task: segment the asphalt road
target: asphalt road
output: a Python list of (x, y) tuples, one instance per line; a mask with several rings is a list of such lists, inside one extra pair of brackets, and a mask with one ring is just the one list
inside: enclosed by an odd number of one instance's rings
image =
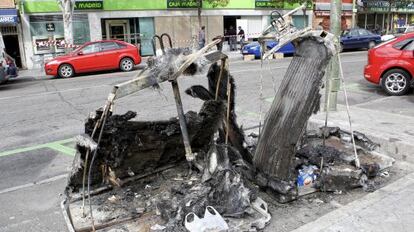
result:
[[(113, 85), (133, 78), (140, 70), (127, 73), (115, 72), (96, 73), (67, 79), (57, 79), (41, 75), (38, 70), (20, 72), (21, 76), (5, 85), (0, 86), (0, 139), (0, 204), (2, 209), (0, 213), (0, 231), (66, 231), (66, 229), (59, 205), (65, 184), (65, 177), (70, 167), (73, 157), (73, 137), (83, 132), (83, 124), (89, 113), (103, 105)], [(244, 62), (238, 59), (230, 63), (230, 70), (235, 78), (237, 86), (236, 108), (240, 123), (246, 128), (259, 124), (260, 112), (265, 112), (268, 108), (288, 66), (291, 58), (286, 58), (281, 60), (266, 61), (262, 69), (259, 61)], [(371, 107), (383, 107), (385, 111), (395, 110), (404, 114), (414, 114), (413, 110), (407, 110), (406, 102), (414, 103), (413, 94), (399, 98), (387, 97), (380, 88), (365, 81), (362, 74), (367, 58), (366, 52), (342, 53), (342, 63), (350, 104)], [(119, 100), (115, 106), (115, 113), (123, 113), (129, 110), (138, 111), (137, 120), (149, 120), (166, 119), (177, 116), (170, 83), (163, 83), (160, 90), (148, 89)], [(204, 74), (191, 77), (184, 77), (179, 80), (181, 91), (194, 84), (207, 84)], [(183, 95), (184, 110), (198, 110), (202, 102)], [(388, 98), (387, 104), (392, 106), (392, 108), (375, 103), (384, 98)], [(343, 90), (339, 94), (339, 104), (344, 104)], [(263, 98), (260, 102), (261, 78), (263, 83)]]

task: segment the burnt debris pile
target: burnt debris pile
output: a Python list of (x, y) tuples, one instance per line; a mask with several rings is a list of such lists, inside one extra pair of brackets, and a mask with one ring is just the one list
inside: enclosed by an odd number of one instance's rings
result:
[[(263, 125), (260, 135), (254, 134), (247, 136), (237, 123), (235, 109), (236, 84), (225, 65), (212, 64), (207, 74), (208, 88), (200, 85), (193, 86), (185, 91), (189, 95), (205, 101), (198, 112), (186, 112), (185, 117), (192, 151), (196, 158), (189, 163), (186, 159), (179, 119), (175, 118), (163, 121), (134, 121), (136, 112), (128, 112), (123, 115), (109, 115), (103, 130), (96, 157), (88, 177), (92, 190), (89, 198), (94, 222), (94, 229), (112, 228), (122, 231), (160, 230), (169, 231), (247, 231), (262, 230), (270, 220), (267, 204), (258, 196), (266, 192), (280, 203), (289, 202), (303, 195), (318, 191), (345, 191), (358, 187), (375, 188), (370, 180), (392, 164), (392, 160), (377, 155), (374, 150), (377, 145), (360, 133), (354, 134), (357, 144), (357, 151), (361, 164), (360, 168), (356, 167), (354, 150), (350, 142), (351, 135), (337, 128), (325, 128), (315, 131), (306, 131), (306, 125), (311, 114), (319, 110), (320, 88), (325, 69), (332, 55), (321, 40), (314, 37), (306, 37), (296, 41), (297, 50)], [(77, 152), (66, 191), (72, 223), (76, 231), (91, 231), (91, 213), (81, 200), (84, 193), (85, 174), (84, 169), (92, 160), (87, 150), (92, 148), (88, 141), (103, 112), (99, 110), (90, 116), (85, 125), (85, 135), (78, 138)], [(169, 74), (157, 69), (157, 76)], [(167, 61), (155, 61), (171, 63), (172, 59)]]

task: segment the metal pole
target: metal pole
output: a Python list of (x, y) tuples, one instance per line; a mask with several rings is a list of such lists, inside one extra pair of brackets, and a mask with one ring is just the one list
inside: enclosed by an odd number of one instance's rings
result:
[(352, 3), (352, 28), (355, 28), (356, 26), (356, 15), (357, 11), (356, 6), (356, 0), (353, 0)]
[(194, 155), (192, 152), (189, 136), (187, 128), (186, 121), (183, 108), (177, 80), (176, 80), (171, 81), (171, 82), (176, 103), (177, 111), (182, 134), (186, 154), (186, 158), (189, 163), (190, 161), (190, 165), (191, 167), (191, 162), (195, 159)]
[[(339, 68), (338, 64), (339, 60), (338, 54), (335, 54), (331, 61), (330, 66), (330, 72), (327, 79), (326, 89), (325, 106), (325, 110), (330, 111), (337, 111), (337, 95), (340, 88)], [(338, 49), (340, 45), (341, 26), (342, 4), (341, 0), (333, 0), (331, 4), (330, 19), (330, 29), (331, 33), (335, 35), (335, 40), (334, 42)]]

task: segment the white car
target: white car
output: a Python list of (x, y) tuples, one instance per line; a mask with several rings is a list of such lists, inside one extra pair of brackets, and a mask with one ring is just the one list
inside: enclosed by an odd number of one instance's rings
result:
[(391, 34), (387, 34), (389, 35), (385, 35), (381, 36), (381, 41), (383, 42), (388, 41), (397, 37)]
[(414, 32), (414, 25), (407, 25), (409, 26), (399, 27), (401, 28), (396, 28), (396, 31), (399, 33), (394, 34), (390, 34), (381, 36), (381, 41), (383, 41), (383, 42), (391, 40), (402, 35), (406, 33), (413, 32)]

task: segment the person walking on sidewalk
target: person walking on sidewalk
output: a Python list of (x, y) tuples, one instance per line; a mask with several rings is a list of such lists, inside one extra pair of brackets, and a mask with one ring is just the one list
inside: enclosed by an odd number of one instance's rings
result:
[(239, 36), (240, 50), (242, 50), (244, 45), (245, 37), (245, 33), (241, 26), (239, 26), (238, 29), (239, 29), (238, 36)]
[(199, 32), (198, 37), (199, 49), (202, 49), (205, 45), (206, 40), (205, 33), (205, 26), (202, 26)]
[(228, 33), (229, 37), (230, 51), (234, 51), (237, 50), (237, 33), (235, 29), (234, 30), (233, 26), (230, 26), (229, 29)]

